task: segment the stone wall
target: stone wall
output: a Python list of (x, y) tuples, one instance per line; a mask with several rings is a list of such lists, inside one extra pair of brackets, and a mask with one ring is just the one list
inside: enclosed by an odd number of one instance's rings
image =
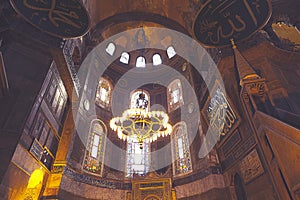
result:
[(125, 200), (126, 196), (127, 190), (103, 188), (85, 183), (75, 181), (69, 177), (67, 176), (63, 176), (61, 184), (61, 186), (59, 194), (59, 199), (62, 200), (74, 199), (83, 200), (87, 199), (92, 200), (92, 199), (111, 200)]
[[(197, 196), (202, 195), (207, 192), (214, 189), (221, 189), (225, 188), (225, 184), (224, 180), (223, 175), (212, 174), (202, 179), (186, 184), (175, 187), (177, 199), (189, 199), (193, 197), (193, 196)], [(220, 190), (215, 190), (218, 191)], [(226, 199), (225, 197), (224, 200)]]

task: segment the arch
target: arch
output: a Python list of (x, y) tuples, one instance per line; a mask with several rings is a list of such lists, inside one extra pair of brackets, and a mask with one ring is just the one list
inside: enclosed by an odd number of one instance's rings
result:
[(171, 112), (177, 109), (183, 105), (184, 105), (182, 89), (182, 85), (180, 80), (179, 79), (175, 79), (168, 85), (167, 90), (167, 97), (169, 106), (168, 107), (168, 111)]
[[(103, 20), (94, 26), (91, 31), (90, 31), (95, 38), (100, 39), (100, 41), (106, 39), (100, 34), (106, 31), (103, 31), (109, 29), (110, 26), (123, 23), (134, 21), (143, 21), (156, 23), (170, 29), (175, 30), (189, 36), (191, 36), (191, 35), (186, 29), (186, 28), (174, 20), (171, 19), (161, 15), (153, 13), (136, 11), (137, 12), (130, 12), (120, 13), (109, 17)], [(106, 36), (109, 37), (111, 36)]]
[(103, 169), (104, 165), (103, 163), (104, 161), (104, 157), (106, 140), (107, 128), (104, 122), (98, 119), (93, 119), (90, 126), (89, 134), (86, 146), (85, 153), (82, 166), (84, 171), (98, 175), (102, 176)]
[(154, 54), (152, 58), (153, 65), (156, 66), (162, 64), (162, 59), (160, 55), (161, 54), (156, 53), (158, 54)]
[(110, 106), (112, 91), (112, 86), (111, 82), (107, 79), (103, 77), (100, 77), (98, 85), (96, 92), (96, 96), (95, 101), (96, 104), (103, 108), (109, 108)]
[(237, 200), (247, 200), (246, 194), (245, 192), (243, 183), (241, 178), (239, 174), (236, 173), (234, 176), (234, 183), (235, 189)]
[(143, 68), (147, 67), (146, 66), (146, 61), (145, 57), (141, 56), (139, 56), (138, 58), (137, 56), (136, 63), (136, 67)]
[(166, 51), (167, 53), (167, 55), (169, 59), (173, 58), (176, 54), (176, 52), (173, 46), (169, 46)]
[(172, 141), (171, 139), (172, 145), (172, 150), (173, 170), (173, 175), (175, 176), (188, 173), (192, 171), (191, 153), (190, 153), (188, 137), (187, 132), (187, 126), (186, 122), (182, 121), (177, 123), (176, 123), (173, 128), (173, 132), (171, 135)]
[(114, 43), (110, 42), (107, 46), (105, 50), (110, 56), (113, 56), (116, 49), (116, 47)]
[(146, 109), (146, 111), (150, 111), (150, 93), (148, 91), (140, 89), (138, 89), (133, 91), (132, 91), (130, 95), (130, 108), (136, 108), (136, 104), (137, 100), (139, 97), (140, 93), (143, 93), (145, 95), (145, 99), (149, 102), (147, 103), (148, 105)]
[(130, 57), (129, 53), (125, 52), (122, 52), (121, 56), (120, 57), (120, 62), (124, 64), (129, 64), (129, 61)]

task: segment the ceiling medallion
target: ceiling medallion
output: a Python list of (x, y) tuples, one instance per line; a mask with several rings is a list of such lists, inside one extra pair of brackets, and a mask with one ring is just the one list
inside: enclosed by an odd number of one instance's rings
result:
[(205, 46), (210, 47), (217, 47), (230, 46), (231, 44), (230, 39), (234, 39), (234, 41), (239, 42), (249, 37), (256, 32), (266, 25), (271, 16), (271, 12), (272, 8), (270, 0), (261, 0), (257, 1), (249, 0), (226, 0), (222, 1), (218, 0), (206, 0), (202, 5), (197, 16), (195, 21), (193, 27), (194, 34), (198, 41)]
[(85, 8), (79, 1), (75, 0), (46, 0), (9, 0), (15, 10), (19, 14), (29, 23), (43, 32), (56, 37), (63, 38), (72, 38), (79, 37), (85, 34), (88, 30), (90, 25), (90, 21), (89, 16)]
[(143, 145), (146, 141), (146, 143), (150, 143), (156, 141), (160, 137), (164, 137), (170, 135), (172, 131), (172, 126), (168, 123), (169, 117), (165, 112), (161, 111), (147, 111), (148, 106), (148, 102), (145, 98), (145, 93), (141, 92), (138, 99), (136, 101), (136, 107), (128, 109), (124, 111), (121, 117), (115, 117), (110, 120), (110, 126), (113, 131), (117, 132), (118, 138), (127, 141), (132, 139), (138, 141), (141, 149), (143, 149)]

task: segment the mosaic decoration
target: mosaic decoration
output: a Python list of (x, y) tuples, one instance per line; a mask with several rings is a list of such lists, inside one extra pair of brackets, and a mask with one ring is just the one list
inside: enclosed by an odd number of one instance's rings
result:
[(249, 182), (260, 175), (264, 173), (264, 170), (258, 154), (256, 150), (254, 150), (249, 154), (241, 161), (240, 165), (240, 169), (242, 177), (245, 183), (247, 183)]

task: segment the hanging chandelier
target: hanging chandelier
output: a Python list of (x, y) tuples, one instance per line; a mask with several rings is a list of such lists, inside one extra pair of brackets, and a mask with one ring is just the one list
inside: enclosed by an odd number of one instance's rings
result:
[(136, 140), (140, 143), (140, 147), (142, 150), (144, 142), (150, 143), (156, 141), (160, 137), (164, 137), (170, 135), (172, 131), (172, 126), (168, 123), (169, 119), (168, 115), (162, 111), (147, 111), (148, 105), (148, 100), (145, 99), (145, 95), (142, 91), (136, 101), (135, 108), (131, 108), (124, 111), (121, 117), (115, 117), (110, 120), (110, 126), (113, 131), (117, 132), (118, 138), (128, 142), (131, 139)]

